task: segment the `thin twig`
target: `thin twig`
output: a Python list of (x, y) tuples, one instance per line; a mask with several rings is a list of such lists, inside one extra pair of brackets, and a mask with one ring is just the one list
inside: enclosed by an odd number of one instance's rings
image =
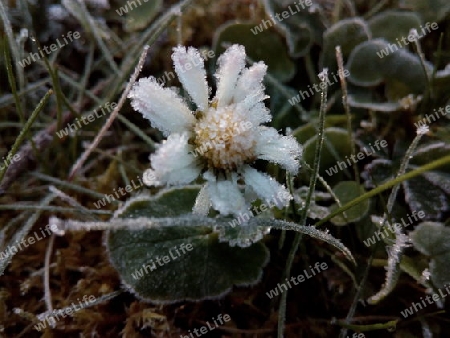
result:
[(196, 221), (206, 226), (213, 226), (217, 224), (215, 220), (210, 218), (206, 218), (202, 216), (196, 216), (188, 215), (186, 216), (181, 216), (176, 219), (172, 218), (150, 218), (146, 217), (130, 218), (113, 218), (108, 221), (101, 221), (85, 222), (71, 219), (65, 220), (52, 216), (49, 219), (49, 227), (56, 235), (63, 236), (67, 232), (90, 231), (121, 230), (137, 231), (154, 228), (156, 226), (160, 227), (173, 226), (175, 222), (179, 225), (190, 224), (189, 222)]
[(144, 63), (149, 47), (150, 46), (146, 45), (140, 57), (137, 65), (133, 74), (130, 79), (128, 84), (119, 100), (118, 104), (113, 111), (107, 121), (102, 128), (92, 143), (86, 151), (82, 155), (73, 166), (68, 179), (71, 180), (75, 175), (84, 163), (95, 147), (97, 147), (104, 135), (110, 127), (114, 121), (123, 105), (133, 85), (136, 81), (140, 73)]
[(44, 274), (44, 281), (43, 279), (44, 287), (44, 299), (46, 304), (47, 310), (47, 311), (51, 312), (53, 311), (51, 295), (50, 286), (49, 287), (50, 281), (49, 283), (50, 277), (50, 262), (51, 254), (53, 250), (54, 240), (56, 236), (52, 234), (49, 241), (46, 252), (44, 267), (45, 265)]
[[(36, 210), (56, 212), (65, 212), (72, 213), (77, 211), (77, 209), (65, 207), (51, 206), (29, 205), (18, 205), (10, 204), (8, 205), (0, 205), (0, 210)], [(102, 215), (111, 215), (115, 212), (112, 211), (106, 210), (96, 210), (90, 209), (90, 213)]]
[(93, 216), (90, 211), (90, 210), (85, 207), (79, 203), (73, 198), (57, 188), (53, 185), (49, 185), (49, 191), (56, 195), (60, 198), (65, 201), (72, 206), (77, 209), (82, 213), (86, 215), (89, 218), (93, 220), (97, 220), (98, 218)]

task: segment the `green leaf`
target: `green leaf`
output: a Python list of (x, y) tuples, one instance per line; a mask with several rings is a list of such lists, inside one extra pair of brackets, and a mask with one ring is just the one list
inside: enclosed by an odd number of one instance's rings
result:
[(430, 268), (431, 278), (433, 282), (437, 287), (441, 288), (450, 282), (450, 266), (448, 263), (450, 259), (450, 227), (445, 227), (442, 223), (432, 222), (423, 222), (413, 231), (410, 234), (411, 239), (414, 246), (417, 250), (426, 255), (431, 257)]
[(369, 182), (371, 187), (377, 186), (387, 182), (391, 180), (395, 175), (395, 168), (394, 168), (391, 160), (385, 159), (376, 159), (366, 166), (364, 171), (361, 175), (365, 180)]
[(153, 303), (166, 304), (186, 300), (195, 301), (218, 298), (230, 291), (233, 285), (240, 286), (246, 286), (258, 283), (262, 276), (262, 268), (268, 261), (269, 254), (264, 244), (257, 243), (247, 248), (230, 247), (227, 243), (219, 243), (217, 234), (212, 231), (211, 227), (199, 225), (181, 226), (176, 225), (181, 221), (174, 218), (172, 226), (162, 226), (156, 222), (154, 229), (135, 231), (112, 231), (107, 234), (107, 244), (111, 262), (118, 272), (125, 286), (140, 298)]
[(289, 48), (289, 52), (292, 57), (300, 57), (306, 55), (310, 50), (313, 44), (321, 44), (324, 27), (319, 14), (309, 12), (308, 7), (300, 4), (298, 9), (292, 2), (288, 2), (281, 0), (264, 0), (265, 8), (268, 16), (276, 18), (285, 11), (291, 14), (288, 17), (281, 20), (276, 20), (276, 26), (286, 37), (287, 44)]
[[(365, 190), (363, 186), (354, 181), (342, 181), (335, 186), (333, 190), (336, 195), (341, 203), (343, 205), (364, 194)], [(360, 203), (349, 209), (345, 213), (345, 218), (343, 214), (338, 215), (330, 220), (336, 225), (345, 225), (352, 222), (356, 222), (360, 220), (367, 215), (370, 207), (370, 198)], [(339, 208), (337, 204), (331, 205), (331, 211), (337, 210)]]
[[(299, 143), (303, 144), (317, 134), (317, 125), (318, 121), (319, 120), (315, 119), (295, 129), (291, 134), (297, 139)], [(347, 122), (346, 116), (342, 115), (327, 115), (325, 119), (325, 128), (336, 127), (345, 127)]]
[[(338, 160), (342, 162), (346, 160), (345, 157), (351, 155), (351, 145), (348, 133), (345, 129), (332, 127), (325, 129), (325, 141), (322, 153), (320, 164), (319, 174), (324, 177), (331, 178), (331, 181), (338, 181), (342, 176), (342, 170), (336, 167)], [(317, 135), (315, 135), (304, 144), (304, 148), (303, 157), (306, 162), (312, 166), (314, 160)], [(336, 168), (337, 172), (332, 172), (329, 168)]]
[(421, 22), (419, 15), (413, 12), (407, 12), (395, 10), (388, 10), (382, 12), (371, 18), (368, 22), (368, 24), (372, 33), (372, 38), (383, 38), (391, 43), (395, 43), (403, 37), (407, 38), (411, 29), (415, 28), (419, 31), (419, 29)]
[(163, 0), (154, 0), (150, 1), (145, 1), (137, 8), (130, 9), (126, 15), (125, 30), (129, 32), (140, 30), (145, 28), (149, 25), (159, 12), (161, 9), (163, 4)]
[(357, 87), (359, 88), (353, 88), (349, 89), (348, 102), (351, 107), (368, 109), (370, 110), (382, 112), (392, 112), (400, 110), (402, 107), (400, 100), (383, 102), (379, 96), (368, 88)]
[(443, 211), (448, 210), (448, 202), (445, 194), (439, 187), (439, 185), (434, 186), (422, 176), (403, 182), (402, 184), (405, 191), (405, 199), (412, 210), (422, 211), (426, 214), (427, 218), (437, 218), (441, 217)]
[(148, 196), (144, 195), (132, 198), (127, 201), (124, 206), (115, 213), (115, 217), (126, 218), (151, 217), (159, 218), (168, 217), (174, 217), (191, 213), (196, 198), (200, 190), (201, 186), (192, 185), (181, 188), (171, 188), (162, 190), (154, 196)]
[(322, 56), (322, 68), (328, 67), (330, 72), (334, 72), (337, 68), (336, 55), (335, 47), (339, 45), (341, 49), (344, 59), (346, 59), (350, 53), (358, 44), (368, 40), (371, 38), (370, 30), (365, 21), (359, 18), (348, 18), (350, 19), (345, 19), (338, 22), (325, 31), (324, 36), (324, 44)]
[[(273, 118), (271, 124), (275, 129), (284, 129), (288, 127), (292, 128), (303, 124), (302, 116), (306, 115), (303, 111), (299, 111), (298, 107), (291, 105), (289, 99), (298, 95), (298, 91), (286, 85), (280, 84), (280, 86), (271, 83), (267, 78), (266, 92), (270, 97), (270, 110), (272, 113)], [(299, 107), (302, 103), (298, 103)]]
[(192, 208), (200, 187), (195, 185), (182, 188), (166, 189), (154, 196), (140, 196), (130, 199), (115, 215), (111, 223), (118, 224), (122, 218), (129, 226), (129, 230), (108, 230), (105, 241), (112, 264), (118, 272), (124, 285), (140, 298), (155, 303), (165, 304), (185, 300), (197, 300), (218, 298), (231, 290), (232, 286), (252, 285), (258, 282), (262, 275), (262, 267), (268, 262), (269, 252), (263, 243), (251, 244), (255, 241), (261, 239), (264, 233), (264, 228), (256, 229), (261, 232), (259, 237), (246, 237), (249, 233), (245, 231), (235, 238), (233, 244), (245, 242), (248, 248), (232, 247), (227, 243), (221, 243), (215, 229), (218, 225), (228, 224), (226, 219), (217, 219), (191, 215)]
[(381, 83), (385, 77), (381, 69), (381, 65), (385, 62), (385, 58), (380, 58), (377, 53), (389, 46), (384, 40), (376, 39), (359, 44), (356, 48), (354, 48), (349, 57), (347, 64), (345, 68), (349, 70), (350, 74), (348, 78), (350, 82), (360, 86), (375, 86)]
[[(353, 50), (349, 57), (346, 68), (350, 71), (349, 81), (356, 85), (368, 87), (378, 85), (385, 80), (398, 81), (406, 85), (410, 88), (411, 93), (421, 93), (426, 89), (427, 80), (419, 57), (403, 48), (398, 48), (397, 44), (389, 44), (385, 39), (374, 39), (360, 44)], [(425, 67), (430, 74), (433, 67), (429, 62), (425, 62)]]
[[(426, 75), (424, 72), (419, 56), (410, 52), (405, 49), (399, 49), (399, 50), (389, 55), (386, 59), (387, 62), (381, 64), (382, 68), (381, 68), (385, 78), (392, 81), (397, 81), (408, 86), (411, 90), (410, 93), (414, 93), (421, 94), (426, 89), (427, 79)], [(426, 60), (424, 64), (428, 74), (432, 74), (433, 65)]]
[(429, 288), (431, 285), (428, 280), (423, 278), (423, 271), (427, 268), (428, 264), (427, 259), (419, 259), (416, 257), (412, 258), (403, 254), (400, 264), (401, 269), (405, 272), (410, 276), (415, 279), (417, 283), (421, 284)]
[[(414, 154), (414, 156), (411, 160), (411, 165), (418, 166), (426, 164), (436, 159), (444, 157), (450, 154), (450, 144), (443, 142), (435, 142), (419, 147)], [(439, 170), (439, 172), (444, 173), (450, 173), (450, 165), (449, 164), (442, 166)], [(430, 121), (434, 121), (431, 118)]]
[(268, 72), (282, 82), (288, 81), (294, 76), (295, 70), (295, 66), (288, 56), (286, 49), (279, 36), (273, 30), (265, 30), (255, 36), (251, 30), (258, 24), (252, 23), (244, 23), (230, 22), (219, 27), (214, 34), (213, 45), (213, 49), (216, 55), (222, 54), (226, 47), (222, 44), (240, 44), (244, 46), (248, 57), (254, 61), (264, 61), (268, 68)]

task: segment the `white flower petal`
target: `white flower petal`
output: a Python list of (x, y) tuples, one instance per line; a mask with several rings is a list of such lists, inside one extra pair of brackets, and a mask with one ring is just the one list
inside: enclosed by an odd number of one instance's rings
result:
[(234, 102), (238, 103), (250, 96), (256, 99), (260, 100), (256, 102), (259, 102), (267, 96), (263, 93), (265, 88), (263, 84), (263, 79), (266, 74), (267, 70), (267, 66), (263, 62), (259, 62), (254, 64), (249, 68), (245, 68), (242, 73), (238, 80), (236, 87), (234, 98)]
[(299, 163), (298, 159), (302, 156), (302, 147), (293, 136), (282, 136), (273, 128), (263, 127), (259, 127), (260, 134), (257, 139), (256, 149), (255, 151), (258, 158), (270, 161), (278, 164), (293, 174), (297, 174), (299, 167)]
[(197, 165), (196, 160), (191, 153), (193, 147), (187, 143), (189, 138), (185, 132), (184, 134), (171, 134), (168, 138), (158, 149), (155, 153), (150, 156), (151, 164), (152, 169), (148, 170), (144, 173), (144, 183), (147, 185), (179, 185), (188, 184), (198, 177), (200, 173), (200, 169)]
[(219, 68), (215, 76), (216, 76), (218, 80), (216, 98), (218, 107), (224, 107), (232, 103), (235, 91), (237, 81), (242, 70), (245, 66), (246, 57), (245, 48), (240, 45), (232, 45), (219, 57), (218, 62)]
[(242, 119), (247, 120), (251, 125), (255, 127), (261, 124), (261, 123), (265, 123), (271, 121), (272, 117), (269, 109), (265, 105), (265, 104), (261, 102), (250, 105), (253, 107), (249, 107), (244, 99), (244, 101), (237, 104), (235, 109), (236, 113), (240, 115)]
[(237, 104), (237, 105), (242, 107), (246, 110), (248, 111), (252, 109), (256, 106), (262, 104), (262, 101), (270, 97), (271, 96), (265, 95), (263, 91), (259, 91), (261, 92), (253, 92), (255, 93), (249, 95), (242, 101)]
[(246, 185), (250, 186), (253, 190), (262, 200), (270, 205), (275, 205), (280, 208), (286, 206), (292, 198), (292, 196), (286, 188), (271, 177), (269, 175), (261, 173), (254, 169), (249, 166), (245, 166), (243, 173)]
[(208, 213), (211, 206), (211, 201), (208, 192), (208, 183), (205, 183), (199, 192), (196, 199), (193, 209), (193, 213), (195, 214), (202, 215), (206, 216)]
[(179, 46), (174, 48), (172, 56), (174, 63), (174, 67), (180, 81), (185, 89), (189, 94), (199, 109), (203, 111), (207, 109), (208, 105), (208, 86), (206, 80), (206, 72), (204, 66), (204, 62), (200, 54), (197, 49), (190, 47), (186, 51), (185, 47)]
[(131, 104), (135, 110), (139, 111), (145, 118), (149, 119), (153, 127), (157, 128), (167, 135), (171, 133), (179, 133), (189, 129), (195, 122), (195, 118), (192, 113), (184, 102), (173, 90), (166, 88), (162, 88), (152, 76), (148, 78), (141, 78), (133, 87), (128, 96), (131, 100)]
[(208, 182), (207, 186), (208, 190), (208, 194), (211, 200), (212, 206), (215, 210), (219, 211), (220, 214), (227, 215), (232, 214), (236, 215), (246, 210), (246, 205), (245, 200), (237, 184), (237, 177), (236, 173), (233, 173), (233, 179), (229, 180), (224, 179), (216, 180), (213, 173), (207, 172), (203, 175)]

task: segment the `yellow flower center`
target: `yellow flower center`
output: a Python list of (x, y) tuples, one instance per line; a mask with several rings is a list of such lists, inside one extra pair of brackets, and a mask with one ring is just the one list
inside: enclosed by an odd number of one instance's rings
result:
[(193, 150), (207, 160), (209, 166), (217, 169), (228, 170), (233, 170), (245, 163), (253, 162), (256, 157), (254, 153), (256, 142), (254, 133), (252, 123), (244, 119), (240, 116), (230, 107), (216, 109), (212, 107), (205, 113), (201, 113), (202, 115), (194, 127), (195, 137), (194, 143), (196, 148)]

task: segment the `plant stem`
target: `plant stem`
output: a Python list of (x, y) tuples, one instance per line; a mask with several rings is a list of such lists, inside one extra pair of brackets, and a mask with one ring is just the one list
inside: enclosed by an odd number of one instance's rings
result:
[[(319, 130), (315, 152), (315, 156), (312, 176), (311, 174), (309, 189), (305, 202), (303, 206), (300, 224), (304, 226), (306, 224), (307, 212), (311, 203), (312, 195), (314, 191), (318, 176), (321, 152), (323, 146), (324, 138), (325, 120), (327, 100), (327, 84), (326, 80), (327, 74), (326, 68), (319, 76), (324, 84), (324, 88), (321, 94), (321, 102), (319, 120)], [(282, 338), (283, 336), (285, 325), (286, 308), (288, 289), (281, 296), (278, 320), (278, 338)], [(301, 233), (296, 233), (288, 258), (285, 271), (285, 276), (289, 276), (291, 272), (292, 264), (302, 238)], [(321, 84), (320, 88), (322, 88)]]

